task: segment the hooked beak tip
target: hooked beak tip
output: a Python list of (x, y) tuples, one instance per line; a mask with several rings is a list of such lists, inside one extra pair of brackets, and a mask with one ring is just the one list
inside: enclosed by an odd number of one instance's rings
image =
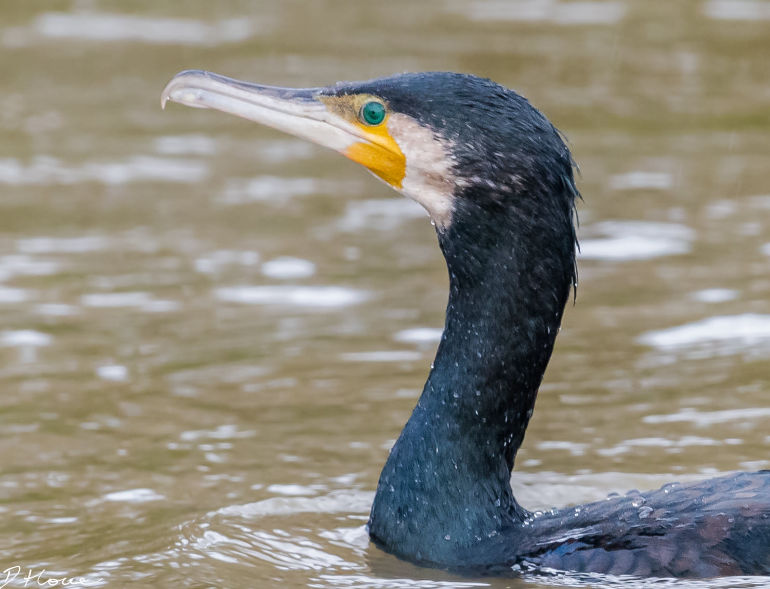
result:
[(178, 74), (172, 78), (164, 88), (161, 94), (160, 99), (160, 103), (161, 109), (165, 109), (166, 105), (169, 100), (174, 100), (172, 97), (173, 87), (178, 79)]
[(166, 105), (169, 100), (173, 102), (179, 102), (179, 95), (175, 96), (175, 90), (183, 89), (184, 85), (184, 78), (204, 78), (210, 76), (210, 73), (202, 70), (185, 70), (178, 73), (172, 77), (163, 90), (160, 97), (160, 101), (161, 109), (165, 109)]

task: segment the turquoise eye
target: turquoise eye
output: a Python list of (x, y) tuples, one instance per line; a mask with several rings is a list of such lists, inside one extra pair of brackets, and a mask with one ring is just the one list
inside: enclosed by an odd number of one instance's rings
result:
[(361, 108), (360, 115), (360, 119), (368, 125), (378, 125), (382, 123), (386, 115), (386, 108), (382, 103), (375, 101), (371, 101), (364, 104)]

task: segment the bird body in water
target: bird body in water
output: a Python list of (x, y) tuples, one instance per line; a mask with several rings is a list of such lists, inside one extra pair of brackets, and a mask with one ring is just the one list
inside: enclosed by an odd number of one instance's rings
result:
[(161, 99), (228, 112), (288, 132), (336, 150), (364, 166), (399, 192), (419, 202), (430, 214), (448, 267), (450, 283), (445, 326), (432, 369), (416, 407), (392, 449), (381, 474), (367, 528), (373, 541), (386, 551), (419, 564), (461, 571), (504, 574), (517, 566), (657, 577), (702, 577), (770, 574), (770, 471), (736, 474), (697, 483), (667, 485), (661, 489), (543, 513), (526, 511), (514, 498), (509, 480), (576, 276), (574, 207), (577, 196), (570, 152), (555, 127), (520, 95), (489, 80), (467, 75), (437, 72), (399, 75), (370, 81), (299, 90), (256, 85), (201, 71), (185, 71), (172, 78)]

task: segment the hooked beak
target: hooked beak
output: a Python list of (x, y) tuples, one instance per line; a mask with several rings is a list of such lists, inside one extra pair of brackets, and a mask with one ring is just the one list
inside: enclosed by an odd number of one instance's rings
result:
[(164, 89), (161, 96), (161, 107), (170, 101), (197, 108), (209, 108), (232, 114), (285, 132), (335, 150), (360, 163), (398, 189), (405, 172), (405, 160), (398, 145), (388, 136), (371, 132), (327, 108), (327, 104), (319, 98), (324, 88), (293, 89), (254, 84), (199, 70), (187, 70), (175, 75)]

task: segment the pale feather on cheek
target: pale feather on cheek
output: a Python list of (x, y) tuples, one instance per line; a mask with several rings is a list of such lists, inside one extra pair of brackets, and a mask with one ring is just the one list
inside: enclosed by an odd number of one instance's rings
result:
[(438, 229), (443, 230), (447, 229), (451, 223), (454, 206), (454, 190), (456, 182), (454, 170), (454, 160), (448, 147), (431, 129), (422, 125), (407, 115), (395, 113), (389, 116), (387, 124), (389, 133), (399, 146), (406, 159), (406, 170), (400, 191), (404, 195), (416, 201), (425, 208)]

